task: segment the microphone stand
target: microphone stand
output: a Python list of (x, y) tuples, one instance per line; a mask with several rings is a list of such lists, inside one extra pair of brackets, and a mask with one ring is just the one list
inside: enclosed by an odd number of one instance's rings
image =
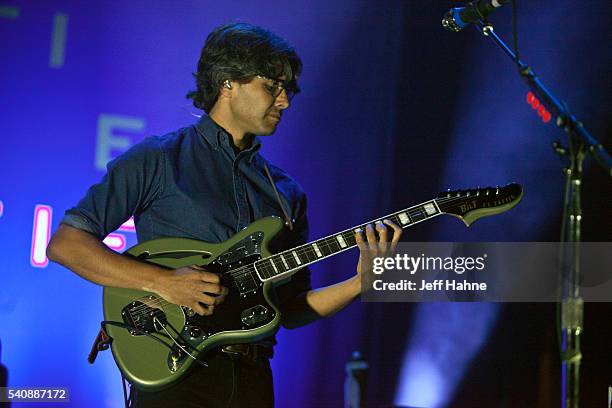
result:
[[(610, 177), (612, 177), (612, 159), (601, 144), (590, 134), (569, 110), (566, 104), (555, 97), (541, 82), (528, 65), (517, 59), (515, 54), (500, 38), (494, 31), (493, 26), (485, 20), (480, 20), (475, 27), (483, 34), (492, 39), (517, 66), (521, 76), (531, 90), (556, 119), (557, 126), (565, 131), (568, 137), (567, 148), (562, 147), (557, 141), (553, 145), (556, 153), (567, 158), (568, 164), (563, 169), (566, 178), (560, 248), (560, 274), (562, 289), (560, 308), (561, 314), (560, 330), (561, 335), (562, 385), (562, 408), (579, 408), (579, 386), (581, 357), (580, 337), (583, 329), (583, 300), (580, 295), (580, 255), (579, 248), (582, 212), (580, 199), (583, 162), (588, 152)], [(565, 252), (566, 246), (569, 253)]]

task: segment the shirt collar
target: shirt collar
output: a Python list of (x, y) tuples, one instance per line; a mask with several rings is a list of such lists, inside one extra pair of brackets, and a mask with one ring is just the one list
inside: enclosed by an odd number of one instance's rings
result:
[[(215, 150), (222, 148), (229, 152), (233, 157), (233, 150), (230, 143), (231, 136), (220, 126), (207, 115), (202, 115), (197, 124), (196, 125), (196, 129), (213, 148)], [(240, 152), (239, 155), (244, 155), (249, 163), (251, 163), (254, 157), (258, 152), (261, 147), (261, 143), (258, 137), (255, 135), (251, 147)]]

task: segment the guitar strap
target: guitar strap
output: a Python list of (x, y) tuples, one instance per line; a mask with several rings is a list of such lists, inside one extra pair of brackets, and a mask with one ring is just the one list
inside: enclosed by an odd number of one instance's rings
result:
[(264, 168), (267, 176), (272, 186), (276, 196), (278, 203), (280, 206), (285, 218), (285, 223), (291, 232), (293, 229), (293, 221), (291, 218), (288, 214), (284, 206), (279, 193), (277, 189), (268, 167), (266, 163), (264, 161)]

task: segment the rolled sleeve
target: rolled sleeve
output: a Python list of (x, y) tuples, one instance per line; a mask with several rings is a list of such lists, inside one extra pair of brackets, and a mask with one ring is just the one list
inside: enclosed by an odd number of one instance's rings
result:
[(98, 229), (94, 226), (90, 224), (89, 218), (79, 214), (76, 206), (66, 212), (63, 218), (60, 223), (88, 232), (94, 235), (99, 236)]
[(102, 239), (115, 230), (131, 216), (139, 213), (148, 207), (162, 191), (164, 171), (164, 156), (155, 138), (149, 138), (133, 147), (107, 165), (107, 173), (100, 182), (92, 186), (76, 206), (66, 211), (61, 223), (89, 232)]

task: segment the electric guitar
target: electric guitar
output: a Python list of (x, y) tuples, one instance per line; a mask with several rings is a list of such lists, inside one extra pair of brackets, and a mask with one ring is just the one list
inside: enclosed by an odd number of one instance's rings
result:
[(283, 230), (284, 224), (279, 217), (268, 217), (257, 220), (225, 242), (212, 244), (196, 240), (180, 238), (162, 238), (140, 243), (125, 252), (131, 256), (143, 261), (174, 269), (195, 264), (220, 275), (222, 284), (230, 290), (223, 303), (215, 307), (214, 315), (208, 316), (196, 315), (190, 308), (169, 303), (157, 294), (138, 290), (105, 287), (103, 292), (105, 328), (112, 340), (111, 347), (114, 358), (123, 375), (133, 384), (144, 390), (158, 390), (173, 384), (195, 363), (204, 364), (197, 357), (213, 348), (223, 345), (258, 341), (274, 334), (280, 326), (281, 314), (274, 302), (273, 288), (301, 268), (356, 246), (353, 230), (386, 218), (405, 228), (446, 213), (459, 218), (468, 226), (480, 218), (505, 212), (518, 204), (523, 196), (522, 187), (516, 183), (503, 187), (450, 191), (439, 194), (437, 198), (312, 242), (275, 254), (269, 250), (271, 241)]

